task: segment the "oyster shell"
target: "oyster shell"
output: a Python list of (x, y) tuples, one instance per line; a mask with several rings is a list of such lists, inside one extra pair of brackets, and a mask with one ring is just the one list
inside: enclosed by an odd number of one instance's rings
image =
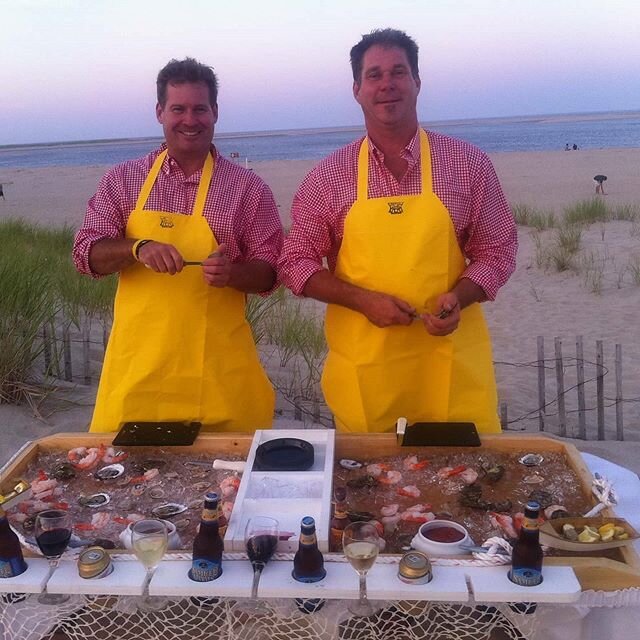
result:
[(111, 501), (111, 496), (106, 493), (95, 493), (97, 494), (85, 495), (81, 495), (78, 499), (78, 503), (85, 507), (92, 508), (97, 508), (107, 504)]
[(94, 477), (100, 480), (112, 480), (118, 478), (123, 475), (125, 470), (123, 465), (118, 463), (108, 465), (99, 469), (94, 473)]
[(165, 491), (159, 486), (155, 486), (150, 489), (149, 494), (152, 499), (160, 499), (164, 497), (165, 495)]
[(341, 467), (350, 470), (361, 468), (363, 464), (357, 461), (349, 459), (341, 459), (339, 463)]
[(538, 466), (544, 461), (544, 457), (540, 454), (534, 453), (529, 453), (522, 456), (518, 461), (525, 466), (529, 467)]
[(182, 504), (176, 503), (167, 503), (157, 506), (152, 509), (152, 513), (154, 517), (162, 519), (170, 518), (183, 512), (187, 510), (187, 506)]

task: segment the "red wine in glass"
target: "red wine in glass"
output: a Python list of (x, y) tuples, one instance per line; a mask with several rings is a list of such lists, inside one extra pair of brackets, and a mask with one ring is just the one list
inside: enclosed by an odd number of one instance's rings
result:
[[(35, 533), (36, 541), (42, 553), (48, 560), (50, 567), (50, 576), (57, 567), (60, 557), (67, 547), (71, 537), (72, 529), (72, 521), (69, 513), (59, 509), (52, 509), (37, 513), (35, 524)], [(61, 594), (50, 594), (46, 591), (39, 596), (38, 601), (42, 604), (58, 605), (69, 599), (69, 595)]]
[(247, 540), (247, 554), (252, 564), (256, 563), (265, 564), (267, 563), (275, 551), (278, 543), (278, 535), (263, 534), (259, 534), (251, 537)]
[(72, 529), (61, 528), (43, 531), (36, 537), (36, 541), (41, 551), (45, 557), (54, 558), (61, 556), (67, 547), (71, 537)]

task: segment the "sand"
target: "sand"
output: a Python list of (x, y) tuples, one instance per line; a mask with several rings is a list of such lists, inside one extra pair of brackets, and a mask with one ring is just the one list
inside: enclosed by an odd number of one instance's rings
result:
[[(547, 428), (558, 433), (554, 339), (561, 339), (564, 364), (568, 437), (576, 436), (578, 427), (575, 370), (576, 336), (583, 336), (585, 365), (588, 442), (572, 440), (579, 447), (640, 471), (640, 336), (637, 314), (640, 307), (640, 281), (636, 281), (633, 268), (640, 269), (640, 222), (615, 221), (590, 226), (581, 233), (582, 266), (573, 271), (557, 272), (539, 266), (537, 246), (552, 243), (555, 231), (534, 234), (530, 228), (519, 227), (520, 245), (517, 271), (495, 301), (483, 306), (492, 333), (500, 402), (506, 403), (509, 429), (538, 429), (538, 405), (537, 336), (545, 340)], [(640, 206), (640, 149), (596, 150), (492, 154), (492, 158), (510, 204), (525, 204), (561, 215), (564, 207), (595, 196), (594, 174), (607, 174), (605, 201), (611, 206), (628, 205)], [(106, 166), (0, 170), (0, 183), (13, 182), (5, 187), (6, 200), (0, 200), (0, 218), (17, 217), (51, 226), (80, 224), (86, 204)], [(27, 407), (0, 406), (0, 465), (25, 441), (59, 431), (84, 431), (89, 421), (96, 384), (89, 387), (79, 386), (69, 389), (65, 403), (48, 404), (42, 420)], [(314, 161), (276, 161), (252, 164), (252, 168), (271, 185), (285, 226), (289, 225), (289, 210), (295, 189)], [(607, 374), (604, 379), (606, 442), (596, 443), (596, 386), (595, 381), (596, 341), (602, 341)], [(616, 426), (614, 356), (617, 343), (622, 349), (622, 389), (625, 444), (614, 442)]]

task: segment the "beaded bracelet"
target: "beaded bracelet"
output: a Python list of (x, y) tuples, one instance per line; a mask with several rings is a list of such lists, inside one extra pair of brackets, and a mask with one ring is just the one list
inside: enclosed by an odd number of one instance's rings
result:
[(152, 242), (152, 240), (148, 239), (140, 239), (135, 242), (132, 246), (132, 254), (135, 260), (139, 262), (139, 251), (142, 246), (150, 242)]

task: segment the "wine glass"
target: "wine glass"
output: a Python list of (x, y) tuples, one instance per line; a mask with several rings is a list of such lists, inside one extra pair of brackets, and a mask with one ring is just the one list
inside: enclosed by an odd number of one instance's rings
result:
[(359, 600), (351, 602), (348, 607), (349, 611), (357, 616), (370, 616), (373, 612), (373, 608), (367, 598), (366, 589), (366, 574), (375, 562), (379, 551), (379, 535), (375, 525), (368, 522), (355, 522), (348, 525), (343, 532), (343, 549), (346, 557), (359, 576)]
[[(37, 544), (43, 555), (48, 559), (50, 570), (49, 577), (57, 567), (61, 556), (67, 547), (71, 537), (72, 531), (71, 517), (68, 512), (58, 509), (44, 510), (37, 514), (35, 522), (35, 535)], [(42, 604), (58, 605), (70, 599), (68, 594), (49, 594), (46, 590), (39, 596), (38, 601)]]
[(269, 560), (275, 551), (278, 543), (279, 525), (277, 520), (269, 517), (257, 516), (249, 519), (246, 526), (245, 533), (245, 543), (248, 556), (253, 568), (254, 574), (253, 578), (251, 598), (249, 607), (253, 607), (255, 611), (260, 608), (257, 601), (257, 595), (258, 585), (262, 571)]
[(167, 598), (149, 597), (149, 585), (154, 572), (166, 552), (168, 544), (168, 537), (166, 525), (161, 519), (146, 519), (135, 522), (131, 529), (131, 539), (134, 552), (147, 571), (143, 595), (138, 604), (139, 608), (145, 610), (158, 610), (164, 608), (167, 603)]

